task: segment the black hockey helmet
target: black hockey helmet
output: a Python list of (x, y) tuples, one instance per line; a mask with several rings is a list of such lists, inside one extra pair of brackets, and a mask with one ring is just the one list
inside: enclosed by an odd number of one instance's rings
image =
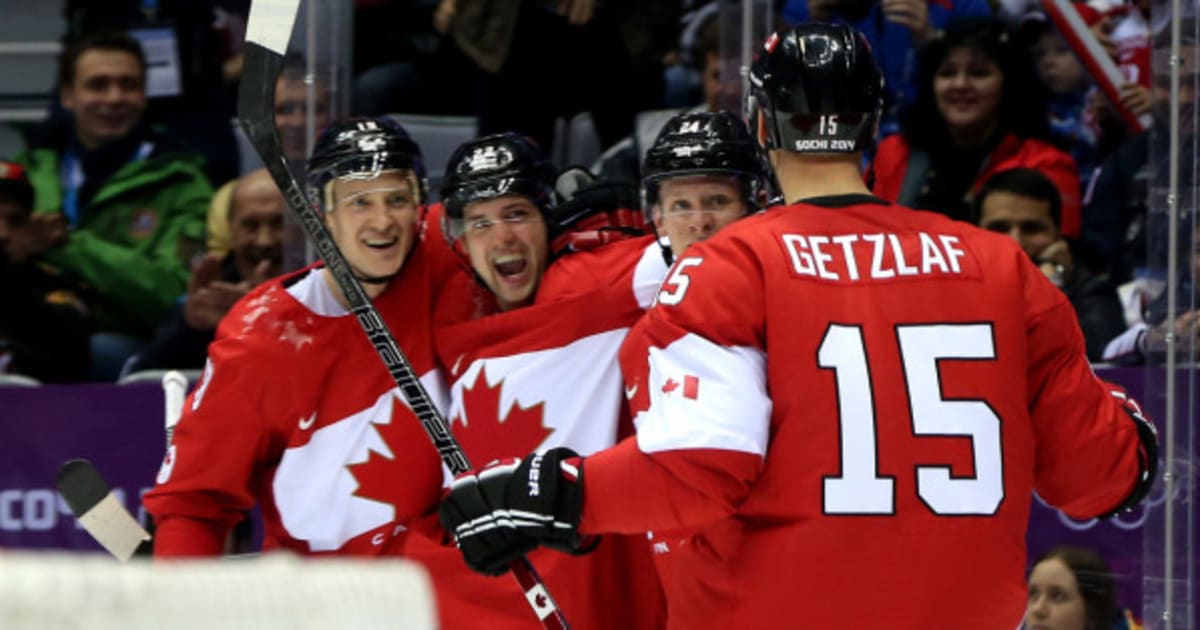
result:
[(765, 157), (758, 144), (749, 134), (743, 122), (730, 112), (695, 112), (679, 114), (668, 120), (647, 152), (642, 167), (642, 206), (648, 217), (658, 200), (658, 189), (663, 180), (679, 177), (710, 175), (726, 175), (736, 177), (741, 184), (743, 196), (751, 212), (760, 209), (765, 205), (769, 177)]
[(869, 149), (873, 144), (883, 104), (883, 77), (873, 58), (869, 44), (862, 34), (843, 24), (804, 23), (772, 34), (756, 55), (749, 74), (750, 83), (746, 109), (747, 125), (755, 135), (759, 133), (760, 117), (766, 129), (762, 142), (767, 149), (781, 149), (804, 153), (851, 153)]
[(547, 220), (548, 226), (553, 229), (547, 213), (555, 201), (555, 170), (541, 148), (529, 138), (513, 132), (505, 132), (482, 137), (463, 144), (455, 150), (448, 162), (441, 192), (441, 199), (444, 206), (445, 236), (453, 242), (464, 234), (463, 213), (468, 204), (510, 195), (524, 196), (530, 199)]
[(426, 173), (420, 149), (400, 124), (387, 117), (356, 117), (330, 124), (320, 136), (307, 163), (306, 186), (310, 201), (318, 207), (325, 207), (324, 198), (326, 184), (335, 179), (351, 175), (373, 178), (385, 171), (402, 169), (411, 171), (416, 178), (415, 191), (419, 202), (424, 202)]

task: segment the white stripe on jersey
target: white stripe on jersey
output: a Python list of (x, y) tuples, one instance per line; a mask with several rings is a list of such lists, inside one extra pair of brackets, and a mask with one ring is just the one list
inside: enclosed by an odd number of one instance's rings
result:
[(676, 449), (712, 448), (750, 453), (765, 456), (768, 442), (772, 402), (766, 390), (765, 353), (755, 348), (721, 346), (690, 332), (663, 349), (651, 347), (649, 353), (649, 385), (650, 406), (635, 419), (639, 449), (647, 453)]
[(662, 246), (657, 242), (653, 242), (645, 248), (635, 268), (633, 276), (633, 291), (638, 304), (644, 309), (648, 309), (653, 303), (669, 270), (663, 255)]

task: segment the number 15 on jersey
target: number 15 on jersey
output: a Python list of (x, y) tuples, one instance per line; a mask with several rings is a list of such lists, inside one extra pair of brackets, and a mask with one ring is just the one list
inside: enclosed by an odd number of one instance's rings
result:
[[(971, 439), (975, 477), (952, 478), (949, 465), (916, 465), (916, 494), (935, 515), (994, 515), (1004, 497), (1000, 418), (984, 400), (943, 400), (938, 369), (939, 359), (988, 360), (996, 359), (991, 323), (973, 324), (897, 325), (897, 337), (911, 412), (911, 429), (915, 436), (963, 436)], [(832, 324), (827, 328), (818, 352), (819, 367), (835, 371), (839, 414), (841, 474), (823, 478), (823, 507), (825, 514), (895, 515), (895, 478), (881, 475), (878, 468), (879, 443), (870, 365), (861, 326)]]

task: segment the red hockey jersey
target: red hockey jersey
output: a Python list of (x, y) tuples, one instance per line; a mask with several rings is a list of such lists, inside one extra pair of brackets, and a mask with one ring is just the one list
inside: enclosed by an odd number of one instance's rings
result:
[[(157, 523), (156, 556), (220, 554), (223, 533), (257, 503), (262, 507), (265, 534), (264, 549), (285, 548), (299, 553), (397, 554), (409, 520), (436, 509), (443, 482), (442, 464), (435, 450), (358, 323), (337, 301), (320, 272), (308, 269), (262, 284), (240, 301), (221, 323), (202, 379), (188, 399), (154, 488), (143, 500)], [(431, 279), (421, 245), (416, 246), (402, 273), (374, 302), (436, 404), (445, 409), (446, 386), (434, 364), (429, 310), (411, 306), (430, 303)]]
[[(667, 269), (652, 238), (617, 242), (593, 251), (573, 254), (557, 261), (544, 274), (536, 304), (496, 315), (437, 327), (437, 352), (452, 385), (449, 419), (453, 432), (476, 467), (502, 457), (520, 457), (537, 450), (566, 445), (586, 455), (613, 445), (621, 433), (632, 433), (625, 410), (617, 353), (630, 327), (641, 317)], [(664, 612), (661, 590), (644, 533), (628, 536), (606, 536), (595, 551), (580, 558), (549, 550), (538, 550), (529, 557), (574, 629), (660, 628)], [(434, 580), (443, 628), (540, 628), (515, 580), (484, 577), (468, 570), (457, 550), (413, 535), (406, 543), (405, 555), (427, 566)]]
[(930, 213), (910, 211), (864, 195), (849, 195), (773, 209), (738, 222), (693, 248), (671, 268), (655, 306), (630, 333), (620, 353), (627, 389), (633, 391), (637, 436), (584, 461), (585, 501), (582, 531), (589, 533), (693, 528), (661, 550), (674, 557), (664, 583), (672, 628), (754, 628), (790, 625), (848, 628), (1015, 628), (1024, 612), (1025, 533), (1032, 490), (1071, 515), (1088, 518), (1120, 506), (1136, 483), (1140, 442), (1135, 425), (1085, 361), (1083, 340), (1070, 305), (1011, 239)]

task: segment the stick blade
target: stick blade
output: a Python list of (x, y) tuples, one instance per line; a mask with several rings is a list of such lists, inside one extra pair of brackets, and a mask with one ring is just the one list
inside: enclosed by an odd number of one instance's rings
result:
[(85, 459), (74, 459), (63, 464), (58, 473), (56, 483), (60, 493), (74, 514), (79, 515), (86, 513), (102, 501), (110, 493), (110, 488), (98, 471), (91, 462)]
[(251, 5), (246, 27), (246, 42), (253, 42), (271, 50), (281, 56), (285, 54), (293, 28), (300, 0), (254, 0)]
[(121, 562), (126, 562), (151, 539), (150, 534), (144, 530), (112, 492), (100, 473), (89, 460), (77, 459), (66, 462), (60, 469), (56, 481), (60, 493), (82, 526), (103, 547)]

